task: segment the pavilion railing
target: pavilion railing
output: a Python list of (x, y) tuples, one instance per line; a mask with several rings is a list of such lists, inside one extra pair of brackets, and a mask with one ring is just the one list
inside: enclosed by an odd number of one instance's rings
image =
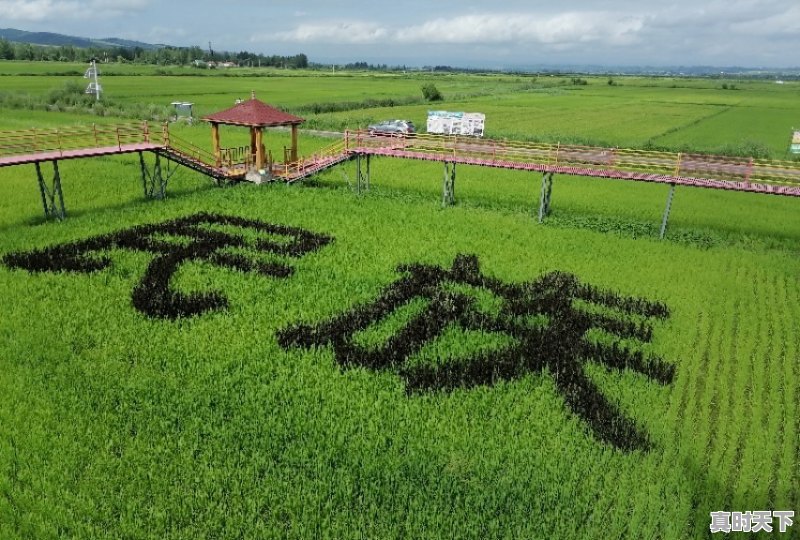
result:
[(255, 161), (254, 157), (249, 146), (238, 146), (240, 147), (220, 148), (220, 165), (224, 167), (231, 167), (238, 166), (251, 167)]

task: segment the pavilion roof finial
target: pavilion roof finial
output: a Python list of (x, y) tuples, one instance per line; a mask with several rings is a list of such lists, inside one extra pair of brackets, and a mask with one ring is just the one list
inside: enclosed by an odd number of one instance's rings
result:
[(256, 99), (255, 91), (253, 90), (251, 90), (251, 99)]

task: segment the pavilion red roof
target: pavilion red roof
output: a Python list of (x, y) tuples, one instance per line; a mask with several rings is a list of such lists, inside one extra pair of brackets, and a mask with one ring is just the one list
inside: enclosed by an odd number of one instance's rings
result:
[(303, 123), (304, 119), (281, 111), (264, 103), (257, 99), (253, 98), (242, 102), (228, 109), (204, 117), (202, 119), (212, 123), (258, 127), (282, 126)]

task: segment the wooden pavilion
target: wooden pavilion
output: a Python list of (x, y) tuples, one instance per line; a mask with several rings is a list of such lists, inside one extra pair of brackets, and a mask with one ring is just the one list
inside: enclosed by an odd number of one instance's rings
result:
[(241, 126), (250, 128), (250, 138), (249, 155), (241, 156), (245, 158), (245, 162), (257, 170), (265, 170), (267, 163), (267, 158), (263, 141), (263, 127), (291, 126), (291, 146), (289, 158), (291, 162), (297, 161), (298, 151), (298, 127), (305, 119), (284, 112), (270, 106), (255, 98), (255, 91), (249, 100), (243, 101), (228, 109), (203, 117), (203, 119), (211, 124), (213, 152), (218, 166), (223, 165), (223, 155), (227, 154), (227, 161), (231, 161), (231, 149), (221, 148), (220, 143), (219, 125)]

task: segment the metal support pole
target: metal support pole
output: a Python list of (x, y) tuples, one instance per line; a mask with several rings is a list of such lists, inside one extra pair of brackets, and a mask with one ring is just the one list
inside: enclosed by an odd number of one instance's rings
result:
[[(356, 154), (356, 188), (357, 194), (361, 194), (362, 190), (369, 191), (370, 185), (370, 175), (371, 171), (370, 156), (369, 154), (364, 155), (360, 154)], [(364, 162), (366, 166), (366, 172), (364, 169)]]
[(552, 195), (553, 176), (553, 172), (545, 172), (542, 178), (542, 185), (540, 197), (540, 204), (538, 214), (538, 218), (539, 224), (543, 222), (545, 217), (550, 214), (550, 207)]
[(662, 240), (665, 236), (674, 195), (676, 184), (672, 183), (671, 186), (662, 220), (659, 237)]
[(57, 161), (53, 161), (54, 174), (51, 186), (48, 186), (44, 179), (41, 169), (40, 163), (36, 161), (35, 166), (40, 193), (46, 218), (55, 218), (62, 221), (66, 216), (66, 212), (64, 202), (59, 170)]
[(455, 203), (454, 189), (456, 176), (456, 163), (444, 162), (443, 188), (442, 203), (442, 207), (454, 205)]
[(146, 198), (148, 194), (148, 174), (145, 163), (144, 159), (143, 152), (139, 151), (138, 153), (139, 157), (141, 173), (142, 181), (143, 188)]
[(144, 196), (147, 198), (162, 200), (166, 197), (166, 190), (168, 181), (175, 171), (170, 172), (168, 162), (167, 165), (167, 175), (163, 175), (161, 165), (160, 156), (156, 151), (154, 167), (152, 172), (149, 171), (146, 165), (143, 153), (139, 151), (140, 163), (142, 177)]
[(37, 180), (40, 191), (41, 198), (46, 219), (50, 217), (48, 201), (48, 197), (49, 193), (42, 174), (40, 164), (39, 162), (35, 162), (35, 168), (37, 175)]
[(368, 192), (370, 188), (371, 164), (371, 155), (367, 153), (366, 158), (366, 189)]
[(362, 167), (361, 163), (362, 161), (362, 157), (360, 153), (356, 155), (356, 191), (359, 196), (361, 193), (362, 184), (363, 180), (362, 175)]

